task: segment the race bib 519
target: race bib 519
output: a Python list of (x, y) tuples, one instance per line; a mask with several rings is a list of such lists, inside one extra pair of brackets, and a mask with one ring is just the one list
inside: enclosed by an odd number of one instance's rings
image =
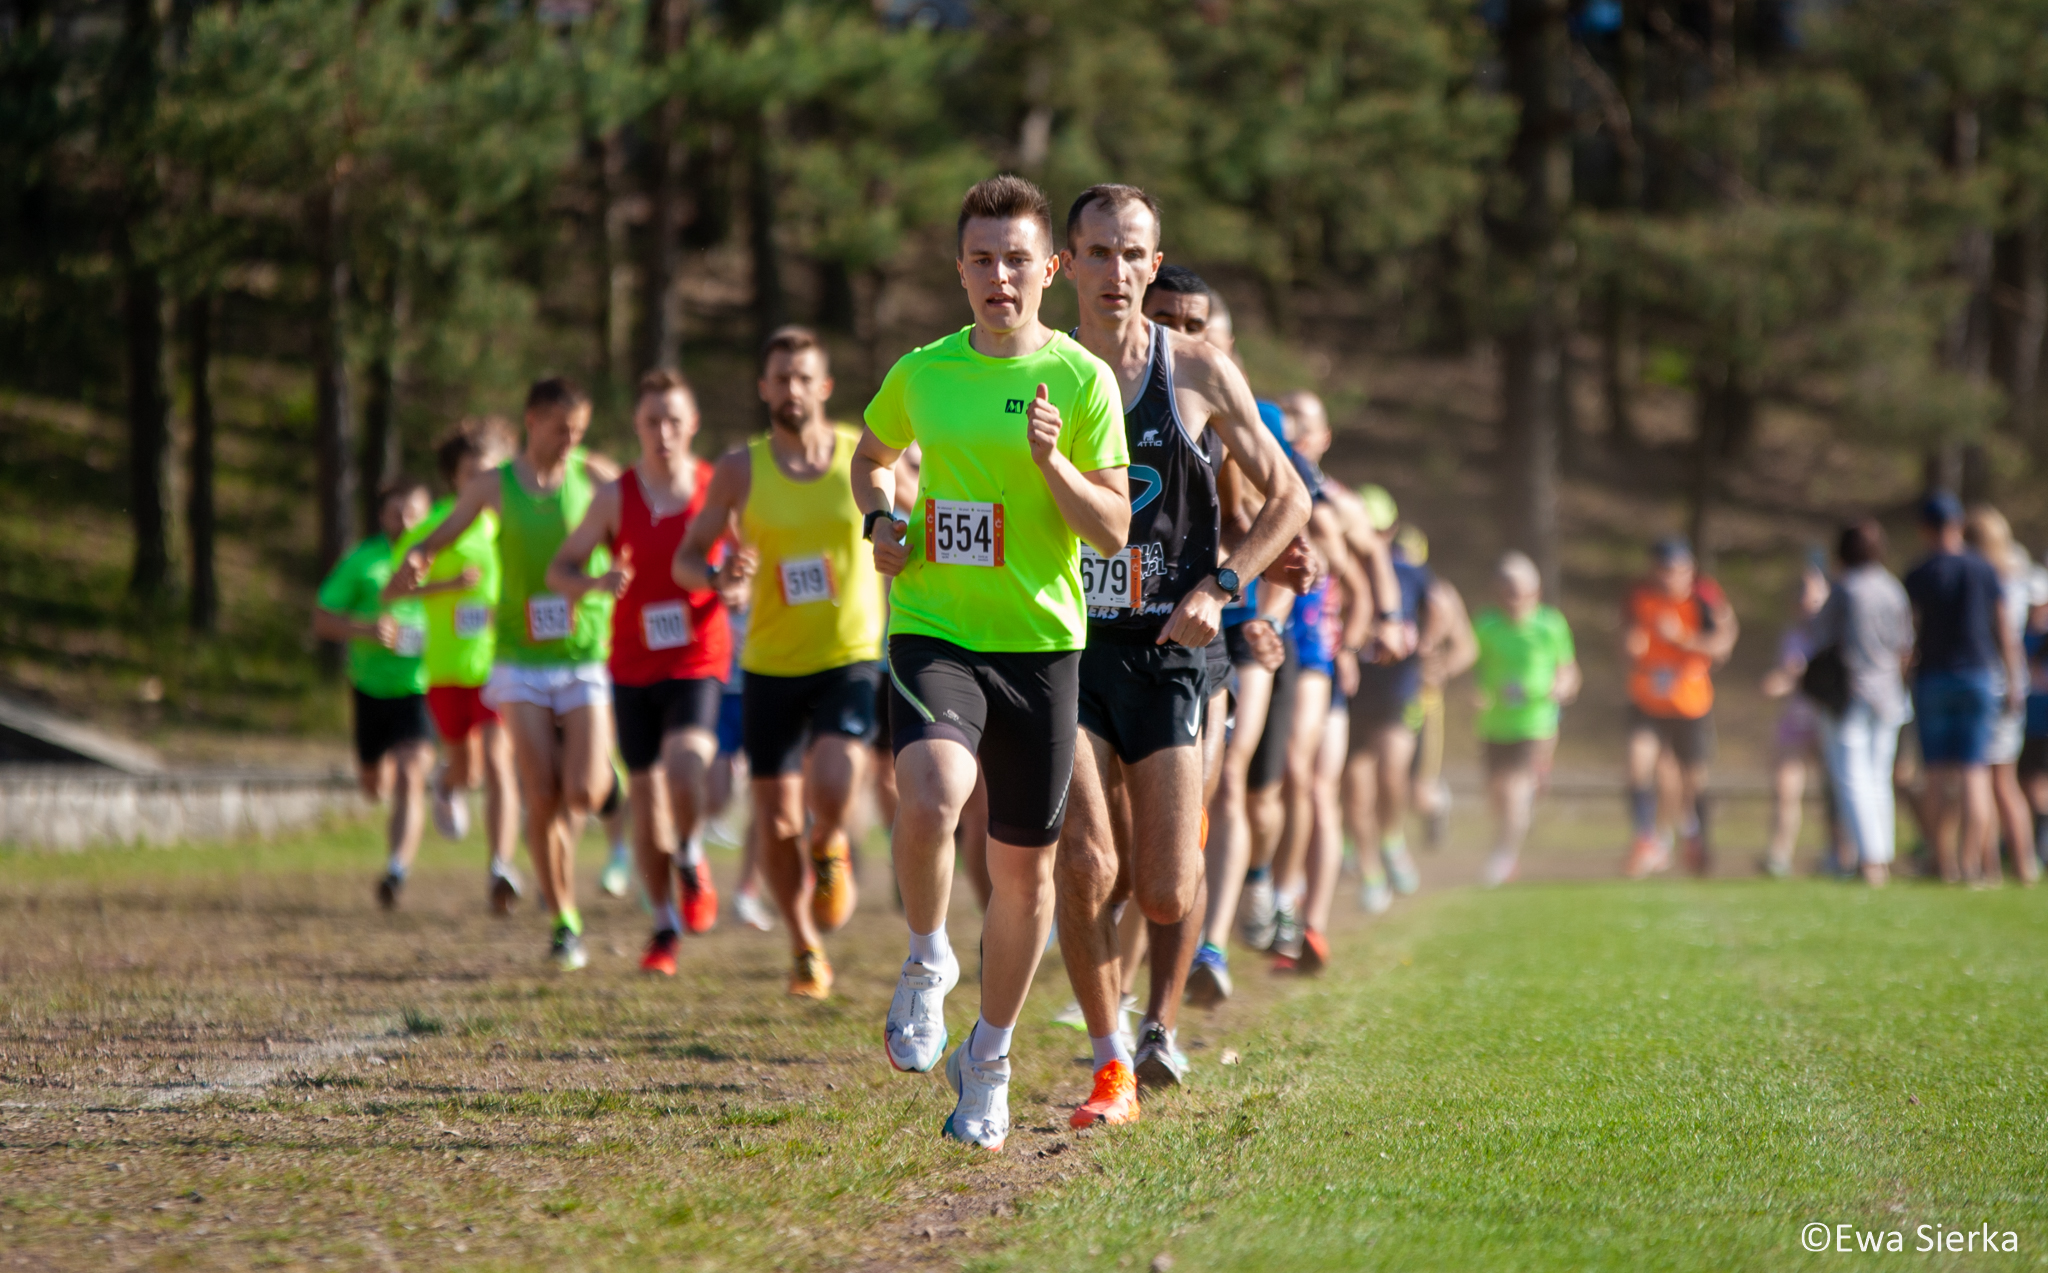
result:
[(1003, 534), (1003, 505), (999, 503), (948, 500), (931, 498), (925, 503), (926, 549), (930, 560), (942, 564), (995, 567), (1004, 565)]
[(646, 647), (651, 651), (674, 649), (688, 644), (692, 638), (692, 631), (682, 601), (670, 601), (643, 606), (641, 613)]
[(782, 601), (787, 607), (834, 600), (834, 580), (830, 564), (823, 555), (781, 560), (779, 570)]
[(459, 639), (472, 639), (482, 636), (490, 628), (493, 616), (492, 606), (477, 602), (467, 602), (456, 605), (453, 614), (454, 635)]
[(567, 639), (572, 631), (571, 608), (566, 598), (553, 593), (537, 593), (528, 598), (526, 607), (528, 636), (531, 641), (538, 643)]
[(1084, 541), (1080, 546), (1080, 568), (1085, 604), (1090, 609), (1117, 608), (1135, 608), (1140, 604), (1142, 591), (1142, 548), (1134, 545), (1112, 557), (1104, 558)]

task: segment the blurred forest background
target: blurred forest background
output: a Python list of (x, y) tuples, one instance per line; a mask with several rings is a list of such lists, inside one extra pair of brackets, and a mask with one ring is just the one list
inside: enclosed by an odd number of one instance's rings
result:
[[(791, 319), (826, 329), (837, 353), (837, 413), (852, 419), (893, 357), (966, 321), (951, 275), (951, 225), (963, 187), (998, 169), (1030, 174), (1063, 204), (1098, 179), (1144, 184), (1167, 208), (1166, 249), (1230, 296), (1257, 389), (1318, 388), (1340, 429), (1332, 472), (1389, 484), (1471, 596), (1502, 545), (1533, 551), (1594, 652), (1647, 534), (1689, 530), (1757, 622), (1746, 669), (1761, 665), (1801, 551), (1849, 512), (1899, 514), (1929, 482), (2004, 501), (2024, 535), (2037, 536), (2048, 435), (2040, 376), (2048, 318), (2048, 0), (1194, 0), (0, 0), (0, 687), (180, 739), (202, 760), (215, 733), (332, 734), (343, 710), (306, 631), (312, 585), (366, 525), (369, 492), (395, 471), (428, 472), (431, 441), (462, 414), (515, 411), (534, 375), (571, 374), (595, 392), (598, 443), (628, 455), (627, 388), (646, 366), (684, 367), (706, 403), (705, 454), (759, 426), (751, 357), (763, 331)], [(1053, 319), (1071, 322), (1072, 294), (1056, 286)]]

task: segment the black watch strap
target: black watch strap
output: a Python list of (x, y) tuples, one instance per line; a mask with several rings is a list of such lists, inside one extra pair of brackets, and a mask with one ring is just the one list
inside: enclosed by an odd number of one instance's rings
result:
[(893, 512), (886, 510), (875, 510), (866, 514), (863, 520), (862, 529), (862, 539), (872, 542), (874, 524), (880, 519), (889, 518), (893, 519)]

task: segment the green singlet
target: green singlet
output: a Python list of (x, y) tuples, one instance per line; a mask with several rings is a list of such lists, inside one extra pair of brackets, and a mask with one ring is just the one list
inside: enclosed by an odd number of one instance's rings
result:
[[(495, 609), (500, 595), (500, 567), (497, 549), (498, 517), (490, 509), (483, 509), (470, 527), (437, 556), (424, 582), (434, 583), (454, 579), (471, 566), (479, 571), (479, 581), (473, 589), (458, 593), (438, 593), (420, 599), (426, 619), (425, 669), (430, 687), (481, 687), (488, 679), (495, 649)], [(399, 540), (395, 554), (399, 559), (442, 524), (454, 507), (454, 498), (444, 498), (435, 504), (426, 520)]]
[(410, 598), (385, 607), (379, 596), (392, 577), (397, 561), (391, 540), (380, 534), (366, 540), (338, 563), (319, 589), (316, 602), (322, 609), (362, 621), (373, 621), (388, 610), (400, 625), (397, 650), (373, 640), (354, 638), (348, 644), (347, 671), (352, 686), (373, 698), (398, 698), (424, 694), (427, 684), (421, 653), (424, 643), (425, 615), (418, 600)]
[(878, 440), (897, 450), (920, 442), (922, 458), (918, 504), (908, 524), (910, 560), (890, 590), (890, 634), (923, 634), (978, 652), (1051, 652), (1080, 650), (1088, 636), (1077, 539), (1059, 510), (1028, 445), (1026, 411), (1042, 382), (1063, 420), (1056, 448), (1082, 472), (1129, 465), (1120, 391), (1110, 368), (1070, 337), (1056, 333), (1038, 352), (1014, 358), (991, 358), (972, 349), (969, 327), (905, 355), (894, 365), (864, 415)]
[(1558, 733), (1559, 707), (1553, 696), (1558, 670), (1575, 659), (1573, 638), (1562, 614), (1552, 606), (1540, 605), (1524, 623), (1516, 624), (1497, 608), (1487, 608), (1474, 618), (1473, 628), (1478, 650), (1475, 677), (1481, 701), (1476, 731), (1482, 741), (1507, 743), (1547, 739)]
[[(496, 615), (496, 658), (506, 662), (528, 666), (604, 662), (609, 655), (612, 597), (601, 591), (590, 591), (572, 605), (546, 588), (546, 569), (590, 504), (595, 489), (586, 467), (584, 449), (572, 449), (561, 488), (540, 498), (528, 493), (510, 461), (500, 468), (502, 514), (497, 549), (502, 569), (501, 593)], [(611, 567), (610, 551), (601, 544), (592, 554), (585, 571), (592, 578), (606, 573)]]

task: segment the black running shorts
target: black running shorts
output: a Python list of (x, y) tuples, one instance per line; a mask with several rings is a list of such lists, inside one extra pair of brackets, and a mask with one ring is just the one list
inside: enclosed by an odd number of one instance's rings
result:
[(743, 738), (751, 775), (758, 779), (799, 772), (808, 742), (825, 734), (835, 734), (866, 743), (874, 739), (877, 722), (877, 697), (883, 674), (881, 661), (864, 661), (801, 676), (776, 676), (748, 672), (743, 685)]
[(721, 681), (709, 677), (665, 680), (644, 686), (613, 685), (613, 697), (616, 730), (621, 756), (629, 772), (649, 770), (660, 759), (663, 741), (668, 734), (694, 728), (715, 735), (723, 686)]
[(374, 766), (392, 749), (406, 743), (431, 740), (432, 732), (424, 695), (408, 695), (392, 698), (375, 697), (355, 688), (353, 695), (353, 725), (354, 741), (360, 764), (365, 767)]
[(1360, 754), (1375, 746), (1377, 736), (1387, 728), (1406, 725), (1408, 710), (1415, 697), (1404, 689), (1402, 679), (1380, 666), (1361, 662), (1358, 687), (1348, 702), (1350, 738), (1348, 752), (1352, 755)]
[(1207, 649), (1157, 643), (1150, 634), (1125, 635), (1117, 629), (1092, 627), (1080, 661), (1078, 725), (1112, 745), (1121, 761), (1131, 765), (1169, 747), (1197, 745), (1206, 710), (1209, 673)]
[(1278, 782), (1284, 777), (1287, 748), (1294, 721), (1300, 665), (1297, 649), (1292, 639), (1283, 637), (1285, 657), (1280, 667), (1273, 673), (1271, 700), (1262, 734), (1250, 760), (1247, 776), (1247, 790), (1259, 790)]
[(1680, 766), (1690, 768), (1710, 763), (1714, 757), (1716, 740), (1711, 712), (1697, 718), (1653, 716), (1631, 702), (1627, 709), (1628, 727), (1631, 733), (1647, 730), (1654, 733), (1663, 748), (1670, 751)]
[(990, 836), (1005, 843), (1034, 849), (1055, 844), (1063, 821), (1075, 752), (1081, 652), (975, 652), (933, 637), (898, 634), (889, 638), (890, 720), (893, 752), (923, 740), (945, 738), (959, 743), (980, 757), (987, 784)]

